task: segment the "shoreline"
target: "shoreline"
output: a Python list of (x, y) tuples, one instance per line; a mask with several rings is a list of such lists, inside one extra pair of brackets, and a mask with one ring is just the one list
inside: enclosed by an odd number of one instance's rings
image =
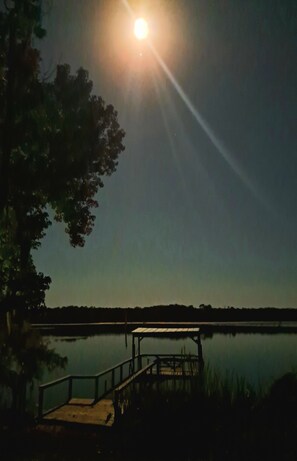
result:
[(244, 321), (242, 322), (236, 321), (234, 322), (111, 322), (77, 323), (33, 323), (32, 327), (38, 329), (41, 333), (45, 335), (49, 334), (58, 336), (67, 334), (71, 335), (82, 334), (117, 333), (123, 333), (130, 334), (133, 329), (139, 327), (191, 327), (199, 327), (201, 330), (201, 334), (223, 333), (227, 334), (246, 333), (297, 333), (297, 321), (286, 321), (282, 322), (276, 321)]

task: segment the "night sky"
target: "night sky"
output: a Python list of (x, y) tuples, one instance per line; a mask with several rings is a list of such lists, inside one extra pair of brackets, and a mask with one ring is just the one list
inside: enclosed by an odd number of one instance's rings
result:
[(129, 0), (136, 16), (142, 16), (148, 21), (154, 53), (146, 41), (138, 42), (133, 34), (133, 20), (122, 0), (54, 0), (44, 3), (43, 25), (47, 30), (47, 36), (40, 45), (43, 73), (53, 77), (56, 64), (69, 63), (73, 73), (81, 66), (88, 69), (94, 92), (116, 108), (120, 124), (126, 132), (124, 153), (120, 155), (118, 169), (112, 176), (104, 180), (105, 187), (99, 192), (95, 226), (83, 249), (71, 247), (61, 224), (53, 224), (34, 257), (38, 269), (53, 278), (46, 300), (48, 306), (78, 305), (101, 306), (145, 306), (174, 303), (199, 306), (202, 302), (216, 306), (255, 307), (297, 307), (297, 1), (280, 0)]

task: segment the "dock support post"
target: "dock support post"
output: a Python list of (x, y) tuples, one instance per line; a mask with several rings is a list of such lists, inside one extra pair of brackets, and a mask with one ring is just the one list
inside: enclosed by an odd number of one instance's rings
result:
[(115, 369), (112, 369), (112, 388), (114, 388), (115, 384)]
[(72, 398), (72, 378), (70, 375), (69, 379), (68, 392), (68, 400), (69, 402)]
[(141, 339), (142, 338), (138, 337), (138, 370), (142, 369), (141, 368), (141, 364), (140, 351), (140, 343)]
[(203, 354), (202, 350), (202, 346), (201, 341), (200, 334), (199, 334), (197, 342), (198, 350), (198, 367), (199, 371), (202, 371), (204, 366)]
[(41, 420), (43, 413), (43, 404), (44, 392), (43, 388), (39, 387), (39, 395), (38, 412), (38, 416), (39, 420)]
[(98, 401), (99, 391), (99, 378), (97, 375), (95, 378), (95, 399), (94, 399), (96, 403)]
[(135, 364), (135, 338), (133, 333), (132, 335), (132, 371), (134, 374)]
[(160, 371), (160, 359), (157, 355), (157, 376), (159, 379)]
[(198, 370), (199, 372), (203, 370), (204, 366), (204, 362), (203, 357), (201, 340), (200, 333), (197, 334), (199, 335), (195, 338), (196, 337), (192, 337), (192, 340), (196, 343), (198, 352)]
[(157, 365), (157, 379), (156, 381), (157, 391), (159, 390), (160, 378), (160, 358), (161, 357), (157, 356), (156, 367)]

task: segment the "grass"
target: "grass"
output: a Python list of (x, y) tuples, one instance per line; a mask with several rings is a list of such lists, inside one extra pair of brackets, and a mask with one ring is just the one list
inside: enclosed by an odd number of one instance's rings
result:
[(123, 421), (119, 433), (120, 452), (129, 459), (137, 459), (138, 454), (142, 453), (142, 460), (174, 459), (197, 460), (242, 460), (296, 461), (297, 457), (296, 435), (297, 431), (297, 373), (288, 373), (265, 388), (257, 391), (244, 379), (230, 373), (220, 374), (206, 365), (203, 374), (191, 378), (188, 386), (174, 389), (170, 383), (157, 390), (153, 388), (147, 389), (134, 396), (134, 404)]

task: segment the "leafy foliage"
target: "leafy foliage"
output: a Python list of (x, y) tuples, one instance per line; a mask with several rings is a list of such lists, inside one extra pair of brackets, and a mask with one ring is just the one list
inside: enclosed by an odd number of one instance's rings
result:
[(73, 75), (67, 64), (57, 66), (55, 79), (50, 82), (44, 81), (40, 74), (40, 52), (31, 45), (33, 37), (42, 38), (45, 32), (40, 23), (42, 2), (38, 0), (11, 1), (0, 15), (0, 188), (0, 310), (40, 305), (44, 303), (45, 290), (49, 287), (50, 278), (37, 273), (30, 251), (37, 248), (51, 221), (49, 213), (50, 207), (54, 212), (54, 219), (64, 223), (72, 246), (83, 246), (94, 225), (93, 208), (98, 206), (96, 194), (103, 185), (102, 177), (113, 173), (116, 169), (119, 154), (125, 149), (122, 143), (124, 133), (117, 120), (117, 113), (112, 105), (106, 105), (102, 98), (92, 94), (92, 85), (87, 71), (81, 68)]

